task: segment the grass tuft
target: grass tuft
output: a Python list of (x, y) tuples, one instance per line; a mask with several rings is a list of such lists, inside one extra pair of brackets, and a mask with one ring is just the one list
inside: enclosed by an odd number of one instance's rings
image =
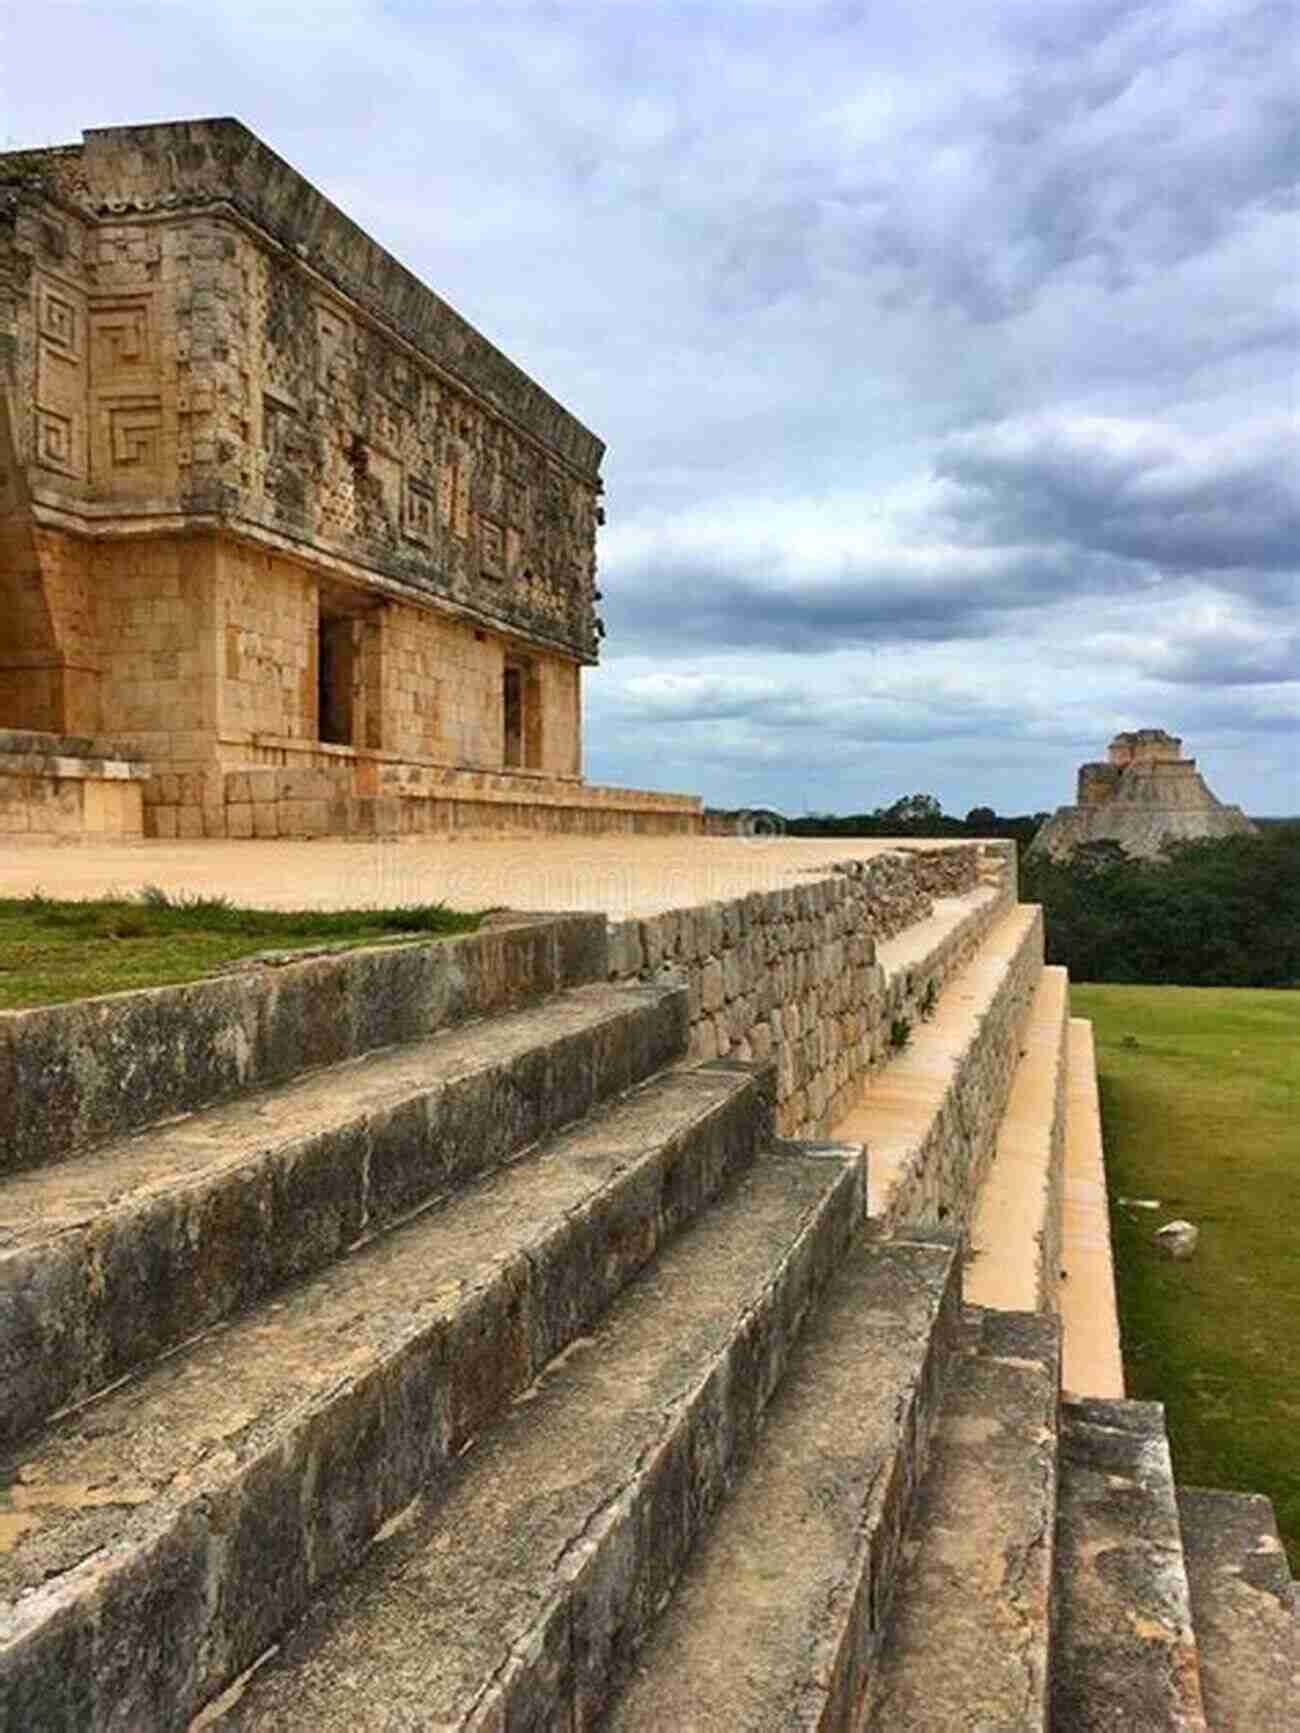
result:
[(177, 894), (146, 885), (133, 897), (58, 902), (38, 891), (19, 899), (0, 899), (0, 1009), (16, 1009), (138, 988), (192, 980), (258, 952), (328, 946), (341, 948), (390, 940), (438, 937), (475, 930), (482, 916), (452, 911), (439, 902), (387, 909), (313, 910), (256, 910), (237, 907), (224, 897)]

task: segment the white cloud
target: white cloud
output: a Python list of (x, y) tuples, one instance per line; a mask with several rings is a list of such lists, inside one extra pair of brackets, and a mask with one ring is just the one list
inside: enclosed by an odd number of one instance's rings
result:
[(1232, 772), (1219, 792), (1264, 810), (1300, 807), (1287, 721), (1296, 659), (1295, 394), (1300, 293), (1295, 244), (1294, 100), (1300, 42), (1289, 7), (1250, 0), (956, 0), (883, 10), (842, 0), (698, 5), (323, 2), (71, 4), (9, 9), (0, 73), (0, 144), (49, 143), (91, 125), (192, 114), (237, 113), (607, 439), (610, 522), (600, 553), (610, 630), (606, 666), (590, 680), (591, 766), (601, 777), (725, 792), (743, 783), (746, 800), (857, 806), (929, 786), (953, 804), (1047, 805), (1066, 796), (1073, 765), (1121, 725), (1166, 724)]

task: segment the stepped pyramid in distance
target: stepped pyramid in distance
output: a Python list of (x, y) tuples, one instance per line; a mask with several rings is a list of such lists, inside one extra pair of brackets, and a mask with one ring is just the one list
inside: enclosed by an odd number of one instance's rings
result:
[(1266, 1500), (1176, 1487), (1159, 1406), (1122, 1397), (1090, 1027), (1069, 1017), (1064, 971), (1043, 967), (1041, 911), (1017, 903), (1012, 852), (964, 845), (887, 851), (790, 887), (610, 925), (602, 915), (510, 919), (464, 939), (331, 957), (1, 1019), (0, 1200), (0, 1728), (392, 1733), (397, 1729), (1282, 1729), (1296, 1724), (1294, 1592)]
[(1159, 855), (1165, 843), (1254, 833), (1255, 828), (1239, 807), (1219, 803), (1197, 770), (1196, 760), (1182, 756), (1182, 741), (1160, 729), (1151, 728), (1117, 734), (1109, 744), (1107, 761), (1085, 763), (1079, 767), (1076, 805), (1062, 807), (1035, 833), (1030, 852), (1064, 858), (1079, 844), (1101, 841), (1118, 842), (1130, 856), (1151, 858)]

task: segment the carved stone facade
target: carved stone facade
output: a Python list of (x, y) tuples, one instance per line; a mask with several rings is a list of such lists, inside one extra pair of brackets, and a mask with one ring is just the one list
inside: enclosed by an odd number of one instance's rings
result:
[(1182, 740), (1157, 728), (1119, 733), (1109, 744), (1106, 761), (1085, 763), (1078, 770), (1076, 805), (1061, 807), (1035, 836), (1031, 851), (1062, 858), (1083, 842), (1116, 841), (1131, 855), (1149, 857), (1159, 854), (1164, 842), (1251, 833), (1254, 828), (1238, 807), (1222, 805), (1206, 786), (1194, 760), (1182, 756)]
[(284, 773), (255, 834), (447, 829), (464, 799), (482, 824), (536, 804), (544, 828), (699, 829), (699, 803), (685, 797), (590, 789), (581, 781), (580, 669), (596, 661), (595, 533), (600, 513), (602, 443), (237, 121), (222, 120), (88, 131), (81, 145), (0, 155), (0, 728), (112, 739), (155, 771), (143, 784), (147, 834), (254, 834), (231, 780), (252, 771)]

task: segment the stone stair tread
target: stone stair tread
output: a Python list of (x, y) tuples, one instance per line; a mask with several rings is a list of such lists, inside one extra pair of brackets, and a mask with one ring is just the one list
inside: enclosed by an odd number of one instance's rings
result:
[(439, 1081), (508, 1060), (547, 1041), (588, 1028), (627, 1009), (630, 997), (649, 997), (662, 990), (599, 985), (569, 989), (542, 1004), (441, 1030), (422, 1040), (369, 1053), (114, 1140), (49, 1167), (23, 1171), (0, 1178), (0, 1254), (81, 1226), (109, 1209), (145, 1199), (237, 1167), (249, 1159), (435, 1085)]
[(1179, 1486), (1177, 1496), (1206, 1715), (1214, 1733), (1256, 1733), (1268, 1729), (1284, 1729), (1300, 1718), (1300, 1651), (1287, 1555), (1280, 1540), (1270, 1500), (1260, 1495)]
[(951, 1246), (899, 1240), (854, 1248), (835, 1276), (773, 1403), (749, 1467), (694, 1555), (625, 1690), (602, 1725), (610, 1733), (660, 1733), (666, 1728), (718, 1733), (852, 1725), (875, 1656), (909, 1503), (920, 1475), (959, 1321), (960, 1262)]
[(859, 1103), (834, 1128), (834, 1136), (869, 1146), (869, 1212), (872, 1218), (891, 1225), (922, 1215), (932, 1219), (937, 1200), (934, 1185), (920, 1170), (929, 1144), (950, 1112), (963, 1061), (979, 1049), (984, 1026), (1015, 965), (1030, 947), (1041, 943), (1041, 912), (1036, 906), (1016, 904), (993, 924), (973, 958), (950, 979), (930, 1018), (913, 1026), (907, 1045), (867, 1083)]
[(957, 896), (934, 896), (930, 914), (890, 937), (875, 940), (875, 957), (888, 982), (912, 973), (927, 973), (934, 967), (936, 954), (942, 954), (968, 929), (977, 930), (1007, 899), (1002, 886), (980, 883)]
[(1057, 1295), (1062, 1324), (1062, 1383), (1068, 1393), (1115, 1399), (1124, 1397), (1124, 1376), (1110, 1233), (1109, 1208), (1092, 1026), (1086, 1019), (1070, 1018), (1068, 1036), (1068, 1065), (1061, 1264), (1064, 1275)]
[(997, 1136), (993, 1159), (975, 1202), (970, 1229), (970, 1259), (964, 1277), (964, 1295), (971, 1304), (1023, 1313), (1046, 1309), (1054, 1303), (1059, 1278), (1068, 1013), (1068, 973), (1063, 967), (1044, 967), (1021, 1041), (1021, 1052)]
[(946, 1733), (977, 1727), (984, 1733), (1041, 1730), (1047, 1726), (1051, 1581), (1056, 1501), (1056, 1438), (1060, 1351), (1058, 1323), (1042, 1315), (966, 1308), (964, 1342), (949, 1379), (895, 1589), (889, 1625), (869, 1691), (864, 1733), (920, 1728)]
[[(203, 1723), (223, 1730), (482, 1726), (569, 1727), (571, 1698), (584, 1705), (578, 1724), (588, 1725), (605, 1685), (674, 1579), (695, 1527), (705, 1521), (751, 1436), (813, 1294), (861, 1219), (861, 1155), (829, 1148), (823, 1160), (788, 1148), (766, 1154), (644, 1272), (608, 1311), (414, 1507), (398, 1534), (378, 1545), (346, 1583), (320, 1597), (273, 1657)], [(811, 1286), (791, 1275), (796, 1255), (817, 1279)]]
[(594, 986), (574, 988), (538, 1006), (450, 1029), (206, 1109), (52, 1166), (0, 1180), (0, 1372), (14, 1394), (0, 1421), (0, 1445), (30, 1431), (50, 1413), (96, 1392), (140, 1364), (314, 1268), (580, 1115), (681, 1055), (685, 1038), (685, 996), (673, 988)]
[[(752, 1157), (756, 1130), (767, 1124), (759, 1078), (742, 1067), (670, 1071), (422, 1216), (144, 1370), (141, 1376), (69, 1415), (0, 1463), (0, 1605), (0, 1686), (38, 1650), (36, 1667), (69, 1675), (71, 1653), (102, 1642), (132, 1653), (131, 1627), (161, 1618), (171, 1629), (166, 1658), (143, 1653), (115, 1684), (129, 1697), (136, 1672), (187, 1666), (185, 1648), (221, 1649), (222, 1637), (204, 1633), (215, 1600), (228, 1621), (267, 1620), (360, 1549), (438, 1461), (453, 1453), (591, 1319), (667, 1238)], [(163, 1558), (174, 1585), (161, 1602), (153, 1578)]]
[(1205, 1733), (1207, 1726), (1173, 1476), (1161, 1404), (1151, 1402), (1066, 1399), (1061, 1411), (1054, 1601), (1055, 1618), (1051, 1725), (1082, 1733), (1127, 1726), (1181, 1733)]

